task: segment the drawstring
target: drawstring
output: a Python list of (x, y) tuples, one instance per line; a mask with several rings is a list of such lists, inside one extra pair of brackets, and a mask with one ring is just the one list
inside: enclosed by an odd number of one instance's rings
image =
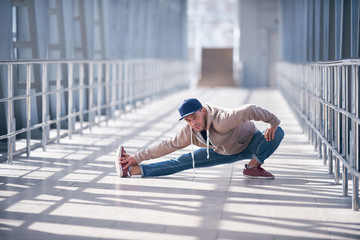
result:
[(192, 135), (192, 131), (190, 128), (191, 134), (191, 144), (192, 152), (191, 150), (192, 159), (193, 169), (195, 173), (195, 166), (194, 151), (193, 144)]
[(206, 131), (207, 135), (207, 139), (206, 143), (207, 147), (207, 159), (209, 159), (209, 130), (207, 129)]
[[(191, 153), (192, 159), (192, 163), (194, 171), (195, 173), (195, 163), (194, 152), (192, 135), (193, 135), (192, 131), (190, 128), (191, 133), (191, 137), (190, 135), (191, 141), (191, 146), (192, 150)], [(206, 130), (207, 138), (206, 142), (207, 148), (207, 159), (209, 159), (209, 147), (210, 143), (209, 138), (209, 131), (208, 129)]]

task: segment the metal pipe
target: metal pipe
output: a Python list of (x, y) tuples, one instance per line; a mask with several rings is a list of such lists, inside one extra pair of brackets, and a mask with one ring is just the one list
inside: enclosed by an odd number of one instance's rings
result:
[(59, 63), (57, 64), (56, 77), (56, 91), (57, 89), (56, 96), (56, 132), (57, 130), (56, 138), (56, 142), (59, 143), (60, 141), (60, 133), (61, 123), (60, 119), (61, 109), (61, 92), (59, 91), (61, 88), (61, 64)]
[(93, 124), (94, 126), (94, 120), (93, 103), (93, 94), (94, 88), (93, 84), (94, 80), (93, 78), (94, 78), (93, 64), (92, 62), (88, 64), (89, 70), (89, 97), (88, 106), (89, 112), (88, 116), (89, 120), (89, 124), (90, 132), (92, 129)]
[(45, 63), (43, 64), (42, 65), (42, 94), (43, 92), (42, 99), (42, 122), (46, 124), (43, 127), (42, 125), (42, 145), (43, 151), (46, 151), (47, 139), (47, 133), (46, 129), (47, 127), (46, 125), (48, 119), (47, 116), (47, 94), (46, 96), (47, 88), (47, 64)]
[(68, 133), (69, 139), (72, 139), (73, 125), (73, 63), (68, 63)]
[[(356, 117), (360, 119), (360, 105), (359, 101), (360, 101), (359, 97), (360, 91), (359, 66), (352, 66), (352, 76), (354, 80), (354, 105), (354, 112)], [(359, 136), (360, 132), (359, 131), (360, 126), (357, 122), (356, 124), (353, 120), (353, 129), (354, 135), (353, 133), (354, 149), (354, 166), (353, 166), (357, 172), (359, 172), (360, 158), (360, 143)], [(352, 209), (356, 212), (359, 208), (359, 179), (356, 175), (352, 175)]]
[(326, 144), (324, 144), (326, 143), (322, 144), (322, 148), (323, 156), (322, 154), (323, 160), (323, 164), (326, 165), (327, 161), (326, 151), (327, 153), (326, 148)]
[[(353, 132), (354, 132), (353, 136), (354, 150), (353, 154), (354, 162), (354, 166), (353, 166), (358, 172), (359, 170), (359, 151), (360, 153), (359, 144), (359, 125), (353, 123)], [(359, 209), (359, 179), (356, 175), (352, 175), (352, 209), (355, 211)], [(359, 88), (358, 85), (356, 89), (357, 93), (356, 97), (358, 101), (359, 99), (359, 95), (358, 97), (359, 92)], [(357, 104), (354, 105), (358, 107), (356, 108), (359, 108), (359, 103), (357, 100)]]
[[(110, 69), (110, 64), (108, 63), (106, 63), (105, 67), (105, 104), (109, 104), (110, 100), (110, 82), (109, 84), (110, 78), (110, 72), (109, 67)], [(109, 107), (108, 105), (106, 108), (106, 125), (108, 125), (108, 119), (110, 118)]]
[(129, 66), (128, 62), (125, 62), (124, 65), (124, 109), (126, 110), (127, 105), (129, 101), (129, 93), (128, 89), (129, 81), (128, 77), (129, 73), (128, 75), (129, 70), (128, 69), (128, 64)]
[[(342, 66), (342, 76), (341, 80), (342, 89), (341, 108), (345, 109), (347, 112), (349, 109), (349, 101), (348, 82), (348, 69), (346, 66)], [(349, 134), (348, 120), (346, 116), (342, 116), (342, 145), (341, 150), (342, 148), (342, 154), (345, 160), (348, 164), (348, 157), (349, 159), (348, 152), (348, 132)], [(343, 164), (342, 171), (342, 195), (344, 196), (348, 196), (348, 172), (345, 166)]]
[(333, 174), (333, 157), (331, 149), (328, 149), (328, 170), (329, 174)]
[[(336, 130), (335, 128), (336, 133), (337, 141), (336, 139), (337, 150), (341, 155), (341, 114), (337, 112), (336, 117)], [(336, 105), (339, 107), (341, 107), (341, 88), (340, 75), (340, 71), (339, 67), (334, 68), (338, 71), (336, 71), (337, 74), (335, 79), (336, 81)], [(338, 158), (336, 158), (335, 165), (335, 183), (339, 184), (340, 170), (340, 163)]]
[(344, 166), (346, 165), (342, 165), (342, 195), (344, 196), (348, 196), (348, 172), (346, 167)]
[(112, 63), (111, 66), (111, 76), (112, 84), (111, 91), (112, 89), (111, 98), (111, 111), (110, 115), (112, 119), (115, 115), (116, 106), (117, 94), (117, 88), (116, 86), (118, 81), (117, 80), (117, 75), (116, 77), (117, 70), (116, 66), (118, 65), (116, 63)]
[(122, 104), (123, 106), (123, 98), (124, 100), (123, 91), (123, 84), (124, 80), (123, 75), (123, 66), (122, 62), (119, 62), (119, 67), (118, 65), (119, 73), (118, 72), (119, 79), (119, 83), (118, 88), (119, 98), (118, 96), (119, 101), (118, 105), (118, 109), (121, 110), (123, 109)]
[(84, 107), (84, 65), (85, 64), (81, 63), (79, 65), (79, 115), (80, 125), (79, 132), (81, 136), (82, 134), (83, 125), (84, 119), (84, 115), (83, 111)]
[[(27, 94), (26, 103), (26, 123), (27, 129), (29, 129), (31, 124), (31, 97), (29, 96), (31, 91), (31, 66), (32, 65), (28, 64), (26, 66), (27, 73), (26, 78), (26, 96)], [(30, 157), (31, 147), (30, 148), (31, 141), (30, 143), (31, 136), (31, 132), (32, 131), (28, 130), (26, 136), (26, 153), (27, 157)]]
[(101, 109), (102, 91), (103, 87), (102, 86), (102, 65), (100, 62), (98, 65), (98, 69), (97, 86), (98, 91), (97, 94), (97, 108), (98, 122), (100, 125), (101, 119)]
[[(7, 118), (7, 134), (9, 134), (13, 131), (12, 127), (12, 123), (16, 124), (15, 123), (15, 119), (13, 117), (13, 102), (14, 101), (10, 100), (8, 102), (7, 108), (8, 106), (7, 113), (8, 111)], [(10, 99), (13, 95), (13, 64), (9, 64), (7, 69), (8, 71), (8, 96)], [(8, 140), (8, 164), (12, 164), (13, 154), (13, 150), (15, 147), (15, 142), (12, 137), (9, 137)]]

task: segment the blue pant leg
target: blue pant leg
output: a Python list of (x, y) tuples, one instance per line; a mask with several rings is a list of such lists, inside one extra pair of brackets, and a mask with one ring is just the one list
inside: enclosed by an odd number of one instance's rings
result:
[(159, 162), (148, 164), (141, 164), (140, 166), (142, 170), (142, 177), (160, 176), (173, 174), (182, 171), (192, 168), (192, 160), (191, 153), (187, 153), (175, 158)]
[(284, 136), (284, 132), (282, 128), (278, 127), (275, 133), (275, 135), (274, 139), (270, 141), (266, 141), (265, 137), (264, 136), (264, 131), (263, 129), (262, 134), (257, 140), (257, 146), (255, 152), (253, 153), (253, 157), (259, 164), (263, 164), (265, 160), (273, 154), (280, 144)]
[[(142, 177), (161, 176), (168, 175), (183, 171), (192, 168), (193, 166), (192, 158), (191, 153), (187, 153), (179, 156), (179, 157), (168, 160), (155, 163), (147, 164), (140, 164), (142, 175)], [(216, 153), (213, 149), (209, 149), (209, 160), (207, 157), (207, 153), (206, 148), (201, 148), (195, 151), (194, 150), (195, 164), (196, 168), (208, 167), (226, 163), (231, 163), (239, 160), (238, 155), (223, 155)]]

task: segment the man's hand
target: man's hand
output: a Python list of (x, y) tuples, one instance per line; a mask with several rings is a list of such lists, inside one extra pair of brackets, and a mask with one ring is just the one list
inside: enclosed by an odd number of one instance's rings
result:
[(123, 157), (119, 158), (119, 163), (124, 164), (122, 163), (126, 163), (126, 164), (123, 168), (123, 169), (127, 169), (128, 168), (132, 165), (138, 165), (136, 161), (135, 160), (134, 156), (127, 154), (125, 154), (125, 157)]
[(268, 126), (265, 131), (264, 136), (266, 140), (266, 141), (270, 141), (274, 139), (275, 135), (275, 130), (276, 132), (277, 127), (274, 127)]

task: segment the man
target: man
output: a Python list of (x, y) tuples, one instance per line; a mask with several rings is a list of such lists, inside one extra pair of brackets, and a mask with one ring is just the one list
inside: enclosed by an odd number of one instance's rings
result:
[[(181, 116), (180, 120), (184, 119), (187, 123), (175, 136), (149, 148), (141, 150), (133, 155), (126, 154), (121, 145), (119, 148), (117, 157), (115, 161), (118, 177), (128, 177), (134, 175), (140, 175), (143, 177), (160, 176), (167, 175), (194, 168), (208, 167), (226, 163), (232, 163), (240, 160), (251, 159), (249, 163), (245, 165), (243, 173), (246, 177), (253, 178), (273, 179), (274, 176), (261, 167), (265, 160), (276, 150), (283, 138), (284, 134), (283, 130), (279, 127), (280, 121), (275, 115), (266, 110), (255, 105), (247, 105), (234, 109), (228, 109), (220, 108), (207, 104), (202, 105), (196, 98), (186, 99), (179, 107), (178, 110)], [(183, 154), (176, 158), (165, 161), (149, 164), (139, 164), (143, 161), (161, 157), (180, 149), (187, 147), (192, 144), (201, 148), (186, 154)], [(255, 126), (252, 120), (266, 122), (270, 125), (260, 132)]]

